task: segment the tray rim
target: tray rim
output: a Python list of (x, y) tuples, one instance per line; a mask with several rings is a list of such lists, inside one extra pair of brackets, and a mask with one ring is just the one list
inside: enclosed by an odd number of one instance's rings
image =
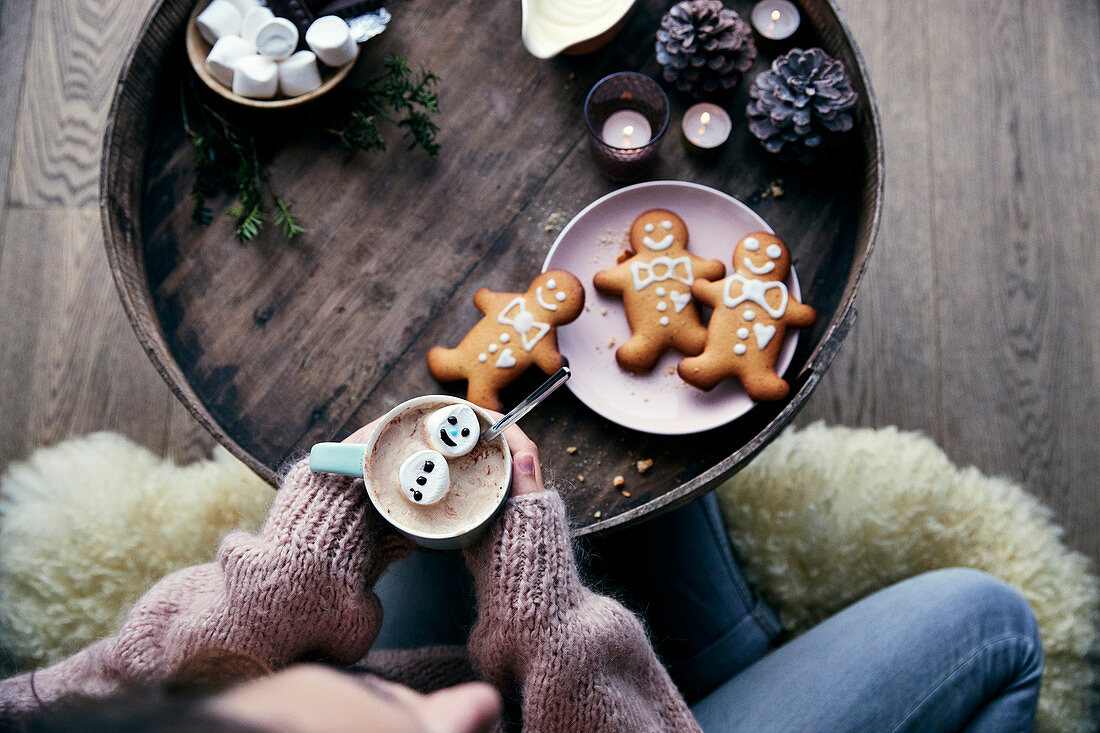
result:
[[(136, 156), (127, 156), (115, 120), (134, 102), (135, 88), (156, 92), (158, 64), (133, 63), (151, 37), (167, 49), (191, 8), (177, 9), (178, 18), (165, 20), (161, 10), (171, 0), (157, 0), (146, 14), (140, 30), (121, 67), (106, 120), (100, 173), (99, 208), (109, 266), (123, 307), (139, 343), (170, 389), (202, 427), (233, 455), (273, 487), (277, 487), (279, 472), (260, 462), (231, 437), (209, 412), (171, 354), (153, 304), (143, 257), (139, 258), (131, 244), (139, 241), (140, 183), (149, 144)], [(885, 177), (881, 119), (866, 63), (846, 18), (834, 0), (817, 0), (819, 7), (805, 8), (807, 16), (835, 23), (855, 69), (852, 79), (864, 101), (867, 117), (861, 128), (862, 142), (868, 153), (855, 252), (859, 255), (859, 244), (865, 239), (866, 247), (850, 272), (834, 316), (799, 374), (792, 380), (796, 386), (780, 411), (745, 445), (704, 472), (660, 496), (624, 512), (573, 530), (576, 537), (608, 530), (668, 511), (710, 490), (741, 468), (787, 426), (807, 401), (847, 337), (857, 314), (853, 304), (874, 247), (881, 223)], [(148, 142), (151, 116), (146, 115), (137, 128), (127, 128), (127, 137), (139, 133)], [(820, 29), (826, 41), (832, 36)], [(127, 208), (132, 199), (139, 206)]]

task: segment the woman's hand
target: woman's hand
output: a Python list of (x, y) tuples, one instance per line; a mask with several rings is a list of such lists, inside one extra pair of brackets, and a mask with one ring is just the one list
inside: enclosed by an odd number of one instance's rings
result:
[(365, 444), (373, 430), (381, 418), (378, 418), (355, 431), (340, 442), (344, 443), (360, 443)]
[[(544, 491), (544, 486), (537, 445), (516, 425), (512, 425), (503, 433), (511, 452), (513, 461), (513, 472), (511, 494), (515, 496), (521, 496), (538, 493)], [(493, 411), (489, 411), (498, 421), (503, 415)]]

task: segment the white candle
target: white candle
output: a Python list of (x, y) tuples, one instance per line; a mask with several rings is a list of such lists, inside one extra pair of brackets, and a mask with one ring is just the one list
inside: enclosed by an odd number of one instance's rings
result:
[(604, 124), (601, 135), (604, 142), (610, 146), (622, 149), (631, 149), (643, 147), (650, 142), (652, 135), (652, 129), (645, 116), (635, 110), (620, 110), (611, 114)]
[(719, 106), (709, 103), (700, 103), (689, 108), (685, 114), (681, 125), (684, 136), (691, 143), (699, 148), (712, 149), (724, 144), (730, 135), (732, 128), (732, 122), (728, 113)]
[(796, 6), (787, 0), (762, 0), (753, 7), (750, 18), (753, 26), (760, 35), (771, 40), (784, 40), (791, 37), (798, 29), (800, 22), (800, 14)]

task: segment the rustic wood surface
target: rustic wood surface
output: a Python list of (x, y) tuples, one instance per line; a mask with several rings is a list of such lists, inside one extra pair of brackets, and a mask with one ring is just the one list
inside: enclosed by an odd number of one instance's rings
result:
[[(840, 425), (897, 426), (927, 432), (958, 462), (1020, 481), (1052, 508), (1071, 546), (1100, 561), (1100, 454), (1094, 442), (1100, 431), (1100, 293), (1093, 283), (1100, 273), (1096, 231), (1100, 224), (1100, 151), (1096, 144), (1100, 114), (1100, 7), (1092, 0), (1025, 0), (1021, 3), (841, 0), (870, 69), (885, 124), (887, 190), (883, 229), (859, 298), (856, 328), (797, 422), (821, 418)], [(210, 442), (163, 385), (130, 331), (108, 276), (94, 204), (103, 124), (111, 87), (148, 1), (39, 0), (34, 4), (5, 0), (0, 6), (0, 59), (16, 59), (0, 69), (0, 156), (13, 147), (0, 231), (0, 425), (0, 465), (27, 455), (34, 447), (96, 429), (116, 429), (162, 453), (186, 460), (208, 450)], [(550, 210), (516, 210), (516, 223), (537, 236)], [(443, 118), (456, 133), (476, 120)], [(576, 157), (565, 166), (584, 176), (586, 161)], [(554, 454), (545, 457), (552, 471), (569, 471)], [(19, 98), (15, 130), (4, 115)]]
[[(584, 204), (618, 187), (599, 176), (589, 160), (585, 132), (577, 113), (591, 84), (615, 69), (638, 68), (656, 75), (650, 32), (665, 7), (660, 1), (641, 3), (616, 43), (595, 57), (538, 61), (518, 45), (487, 37), (457, 41), (450, 29), (472, 27), (481, 13), (503, 18), (516, 14), (513, 0), (487, 4), (408, 2), (386, 35), (366, 47), (359, 75), (374, 73), (385, 57), (402, 53), (440, 73), (440, 103), (452, 122), (438, 136), (443, 152), (437, 160), (415, 159), (395, 144), (384, 156), (348, 155), (309, 121), (324, 110), (235, 112), (243, 127), (280, 131), (269, 144), (271, 185), (305, 214), (310, 231), (290, 244), (273, 229), (245, 247), (234, 241), (226, 218), (207, 228), (191, 222), (192, 152), (180, 126), (180, 86), (179, 41), (190, 0), (165, 0), (155, 12), (122, 82), (105, 153), (103, 200), (112, 263), (140, 337), (201, 420), (209, 419), (220, 440), (272, 481), (287, 456), (348, 432), (408, 397), (443, 390), (428, 374), (424, 354), (435, 344), (455, 345), (480, 315), (469, 304), (477, 287), (523, 292), (557, 234), (540, 212), (556, 212), (565, 221)], [(844, 318), (865, 260), (877, 207), (877, 136), (867, 94), (859, 130), (833, 159), (797, 173), (764, 153), (741, 125), (718, 157), (703, 164), (684, 153), (673, 133), (653, 177), (702, 181), (746, 200), (779, 229), (794, 254), (805, 299), (818, 309), (818, 323), (803, 333), (790, 370), (796, 407), (809, 395), (824, 364), (810, 359)], [(758, 407), (751, 415), (706, 434), (672, 437), (641, 434), (610, 424), (563, 391), (523, 425), (545, 452), (567, 466), (562, 487), (578, 532), (624, 524), (687, 500), (719, 482), (763, 446), (794, 412), (786, 402)], [(863, 82), (838, 20), (819, 2), (806, 4), (811, 42), (849, 58), (854, 84)], [(531, 374), (505, 393), (505, 404), (513, 404), (540, 380)], [(762, 196), (769, 183), (785, 175), (783, 199)], [(644, 476), (634, 468), (639, 458), (653, 461)], [(744, 107), (748, 89), (742, 88), (730, 105)], [(679, 119), (686, 105), (674, 99), (672, 118)], [(624, 475), (624, 492), (612, 483)]]

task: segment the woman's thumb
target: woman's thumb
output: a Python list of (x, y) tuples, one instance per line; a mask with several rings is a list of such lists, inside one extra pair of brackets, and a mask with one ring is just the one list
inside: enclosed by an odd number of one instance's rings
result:
[(540, 463), (535, 450), (524, 448), (513, 456), (512, 496), (519, 496), (538, 493), (544, 490), (543, 480)]

